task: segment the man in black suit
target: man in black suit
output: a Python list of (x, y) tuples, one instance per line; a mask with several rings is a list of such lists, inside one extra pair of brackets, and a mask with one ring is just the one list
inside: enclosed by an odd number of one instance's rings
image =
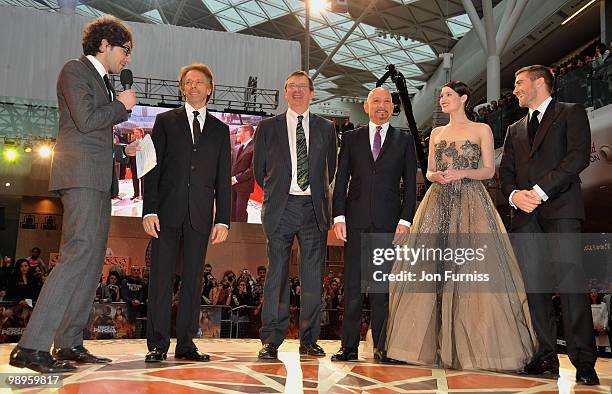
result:
[[(362, 269), (367, 267), (362, 261), (362, 235), (371, 233), (394, 234), (397, 243), (408, 234), (416, 203), (416, 152), (412, 136), (390, 126), (389, 121), (393, 111), (393, 104), (390, 92), (386, 88), (378, 87), (370, 92), (364, 107), (370, 118), (369, 125), (343, 134), (333, 200), (334, 231), (337, 238), (346, 242), (345, 255), (345, 302), (343, 323), (342, 344), (340, 351), (332, 356), (332, 361), (348, 361), (357, 360), (360, 334), (362, 299), (361, 295)], [(388, 283), (384, 288), (370, 291), (372, 337), (374, 342), (375, 358), (385, 362), (396, 362), (386, 356), (385, 346), (388, 303)], [(404, 186), (404, 199), (400, 200), (400, 181)]]
[(186, 101), (185, 106), (157, 115), (152, 133), (157, 159), (157, 166), (144, 177), (143, 224), (145, 232), (153, 237), (147, 320), (147, 343), (149, 351), (145, 358), (146, 363), (165, 360), (170, 343), (170, 333), (172, 289), (179, 244), (183, 240), (182, 279), (176, 325), (177, 339), (175, 358), (196, 361), (208, 361), (210, 356), (198, 352), (193, 340), (197, 332), (202, 282), (202, 275), (209, 235), (214, 245), (223, 242), (227, 239), (230, 220), (231, 192), (230, 178), (231, 158), (228, 126), (209, 113), (205, 107), (214, 89), (213, 74), (208, 66), (203, 64), (193, 64), (181, 68), (179, 79), (181, 91)]
[(247, 222), (248, 217), (247, 210), (249, 197), (254, 189), (254, 179), (252, 167), (253, 155), (253, 140), (254, 129), (252, 125), (241, 125), (236, 132), (236, 138), (239, 145), (234, 150), (231, 175), (232, 175), (232, 215), (231, 220), (237, 222)]
[(349, 121), (351, 120), (348, 117), (343, 119), (343, 122), (340, 128), (341, 133), (345, 133), (346, 132), (354, 129), (355, 128), (353, 123)]
[[(129, 149), (113, 149), (113, 126), (128, 119), (128, 112), (136, 103), (135, 91), (131, 90), (116, 94), (109, 80), (108, 73), (118, 73), (131, 61), (132, 35), (128, 28), (116, 17), (106, 16), (91, 20), (83, 30), (83, 57), (69, 61), (62, 67), (57, 83), (59, 118), (59, 131), (54, 150), (48, 189), (59, 194), (63, 204), (63, 243), (60, 249), (61, 258), (43, 287), (27, 327), (21, 339), (10, 355), (10, 366), (26, 367), (41, 373), (71, 372), (77, 368), (65, 362), (94, 363), (110, 363), (111, 359), (93, 356), (83, 345), (83, 335), (103, 266), (111, 214), (111, 198), (117, 195), (118, 187), (113, 160), (121, 158)], [(53, 358), (48, 350), (54, 345)]]
[[(596, 351), (590, 304), (586, 296), (586, 282), (581, 264), (581, 244), (577, 236), (565, 238), (565, 242), (556, 242), (561, 234), (577, 234), (581, 232), (581, 224), (585, 217), (579, 174), (588, 166), (591, 140), (589, 121), (581, 104), (563, 103), (551, 98), (554, 78), (549, 68), (539, 65), (522, 68), (515, 73), (515, 93), (521, 107), (529, 108), (529, 114), (509, 127), (504, 144), (504, 151), (499, 171), (503, 193), (516, 212), (512, 222), (512, 232), (529, 233), (517, 243), (516, 248), (525, 282), (533, 325), (540, 344), (533, 360), (524, 369), (524, 374), (558, 376), (559, 363), (557, 358), (556, 335), (551, 294), (559, 286), (568, 356), (577, 370), (576, 382), (590, 385), (598, 384), (599, 380), (595, 371)], [(542, 243), (528, 241), (540, 239), (540, 233), (551, 233), (549, 250), (543, 252)], [(549, 279), (556, 276), (556, 282)]]
[(278, 348), (285, 338), (288, 330), (290, 295), (288, 271), (293, 241), (297, 235), (300, 247), (300, 271), (301, 295), (300, 328), (300, 354), (325, 356), (323, 349), (316, 343), (320, 332), (320, 310), (327, 235), (330, 219), (329, 198), (330, 185), (336, 171), (337, 151), (335, 129), (330, 121), (309, 112), (309, 105), (314, 95), (314, 85), (308, 74), (301, 70), (289, 75), (285, 83), (285, 95), (289, 107), (286, 113), (260, 121), (255, 138), (254, 161), (255, 179), (263, 188), (262, 224), (268, 243), (267, 247), (269, 266), (264, 288), (264, 299), (260, 335), (263, 346), (259, 353), (260, 359), (276, 359)]

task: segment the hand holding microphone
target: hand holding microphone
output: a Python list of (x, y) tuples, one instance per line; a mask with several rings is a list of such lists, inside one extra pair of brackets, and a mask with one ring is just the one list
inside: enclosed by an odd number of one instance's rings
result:
[(133, 76), (131, 70), (127, 69), (123, 69), (120, 74), (120, 81), (123, 87), (124, 91), (119, 94), (117, 98), (125, 107), (129, 113), (131, 110), (136, 104), (136, 95), (135, 91), (131, 89), (133, 82)]

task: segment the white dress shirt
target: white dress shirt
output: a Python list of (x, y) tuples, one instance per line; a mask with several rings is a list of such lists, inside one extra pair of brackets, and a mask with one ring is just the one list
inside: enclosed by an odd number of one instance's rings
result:
[(205, 106), (198, 109), (193, 108), (190, 104), (186, 102), (185, 104), (185, 108), (192, 137), (192, 142), (195, 142), (193, 131), (193, 124), (194, 116), (193, 111), (199, 111), (198, 119), (200, 126), (200, 132), (203, 131), (206, 115), (207, 110)]
[[(528, 124), (531, 119), (533, 112), (536, 110), (539, 111), (537, 118), (539, 123), (541, 123), (546, 110), (552, 99), (550, 96), (542, 102), (536, 109), (529, 109), (529, 113)], [(535, 184), (533, 188), (543, 201), (549, 200), (547, 195), (539, 185)], [(517, 209), (517, 206), (513, 203), (512, 198), (515, 193), (519, 191), (518, 189), (512, 191), (509, 197), (509, 203), (512, 208)]]
[[(369, 124), (369, 131), (370, 153), (374, 144), (374, 140), (376, 132), (377, 125), (370, 121)], [(386, 137), (386, 135), (390, 125), (388, 121), (380, 126), (382, 127), (380, 131), (381, 139), (381, 149), (383, 145)], [(335, 216), (333, 221), (335, 225), (335, 223), (343, 223), (347, 220), (344, 215), (340, 215), (336, 217)], [(400, 219), (398, 223), (399, 224), (409, 227), (411, 226), (411, 223), (405, 220)]]
[[(102, 64), (98, 59), (91, 55), (87, 55), (86, 58), (92, 63), (96, 70), (102, 78), (103, 78), (108, 75), (107, 71), (106, 70)], [(110, 94), (111, 94), (113, 100), (116, 98), (113, 92), (111, 90)], [(106, 86), (104, 87), (108, 90)]]
[[(286, 114), (287, 128), (291, 160), (291, 181), (289, 194), (294, 195), (311, 195), (310, 184), (304, 192), (299, 186), (297, 180), (297, 153), (296, 130), (298, 122), (298, 118), (299, 114), (289, 108)], [(302, 125), (304, 130), (307, 147), (308, 150), (309, 146), (309, 109), (303, 113)]]

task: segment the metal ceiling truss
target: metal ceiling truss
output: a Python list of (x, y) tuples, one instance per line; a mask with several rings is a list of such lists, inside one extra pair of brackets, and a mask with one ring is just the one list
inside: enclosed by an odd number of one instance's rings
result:
[[(388, 60), (396, 65), (407, 76), (412, 94), (428, 79), (439, 63), (438, 55), (450, 49), (458, 41), (449, 27), (449, 18), (465, 14), (461, 0), (353, 0), (349, 5), (350, 14), (337, 14), (329, 12), (323, 15), (311, 15), (310, 38), (310, 62), (315, 71), (317, 89), (331, 95), (364, 96), (370, 84), (374, 83), (385, 70), (381, 60)], [(80, 0), (77, 9), (78, 14), (114, 13), (128, 20), (151, 23), (160, 23), (190, 27), (232, 31), (260, 36), (305, 42), (305, 10), (303, 0), (128, 0), (111, 1), (95, 0)], [(59, 9), (57, 0), (0, 0), (0, 4), (55, 10)], [(401, 38), (389, 41), (378, 36), (373, 28), (378, 28), (410, 38), (411, 42), (403, 42)], [(348, 22), (354, 23), (368, 7), (372, 12), (362, 17), (361, 26), (350, 26)], [(465, 29), (472, 28), (468, 21), (455, 21), (455, 25)], [(268, 106), (274, 104), (274, 100), (259, 104)], [(369, 41), (369, 46), (360, 46), (363, 40)], [(326, 40), (330, 45), (321, 44), (317, 41)], [(227, 95), (233, 91), (233, 87), (228, 87)], [(477, 4), (478, 12), (482, 10), (481, 4)]]

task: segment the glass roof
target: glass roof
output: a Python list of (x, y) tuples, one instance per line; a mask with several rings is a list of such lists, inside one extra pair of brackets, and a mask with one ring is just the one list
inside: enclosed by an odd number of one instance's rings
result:
[(467, 14), (462, 14), (464, 15), (460, 15), (450, 18), (448, 18), (446, 22), (450, 30), (455, 38), (460, 38), (472, 29), (472, 25)]
[[(419, 62), (437, 61), (437, 57), (432, 49), (427, 44), (407, 38), (381, 38), (373, 26), (361, 23), (350, 35), (344, 44), (331, 58), (335, 64), (369, 71), (378, 76), (384, 74), (385, 68), (389, 63), (394, 63), (406, 78), (422, 76), (423, 72), (418, 66)], [(291, 13), (295, 14), (304, 28), (305, 26), (305, 11), (304, 2), (300, 0), (202, 0), (205, 6), (215, 15), (226, 30), (236, 32)], [(329, 11), (318, 12), (312, 11), (310, 17), (311, 38), (329, 55), (343, 37), (354, 24), (353, 19), (347, 14), (334, 13)], [(424, 83), (415, 80), (410, 86), (412, 94)], [(401, 4), (411, 4), (414, 0), (395, 1)], [(453, 26), (463, 26), (464, 20), (457, 20)], [(330, 87), (317, 85), (317, 89), (325, 89)]]

